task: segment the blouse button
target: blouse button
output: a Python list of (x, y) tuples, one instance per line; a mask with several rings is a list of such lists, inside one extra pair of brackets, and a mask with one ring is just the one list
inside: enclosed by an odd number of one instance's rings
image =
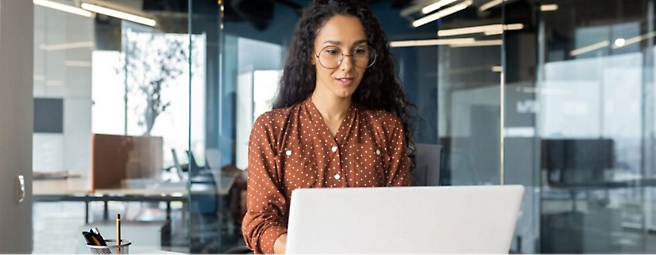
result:
[(335, 174), (334, 177), (336, 180), (339, 180), (341, 176), (339, 174)]
[(337, 146), (333, 146), (332, 148), (332, 152), (336, 152), (337, 148)]
[(293, 153), (292, 152), (291, 150), (287, 150), (286, 153), (287, 156), (289, 156)]
[(378, 155), (380, 155), (380, 151), (378, 148), (376, 151), (377, 156)]

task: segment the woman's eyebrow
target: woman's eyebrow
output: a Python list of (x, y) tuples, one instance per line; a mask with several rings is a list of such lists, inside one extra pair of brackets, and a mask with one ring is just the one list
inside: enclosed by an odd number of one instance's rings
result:
[[(341, 41), (331, 40), (328, 40), (324, 41), (324, 44), (328, 44), (341, 45), (342, 43)], [(363, 39), (364, 40), (359, 40), (353, 43), (353, 45), (357, 45), (360, 44), (365, 43), (368, 41)]]

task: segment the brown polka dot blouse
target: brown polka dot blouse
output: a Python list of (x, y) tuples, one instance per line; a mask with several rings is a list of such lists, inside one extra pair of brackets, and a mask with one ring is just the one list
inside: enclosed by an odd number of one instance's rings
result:
[(410, 184), (408, 159), (406, 151), (406, 144), (402, 122), (397, 116), (382, 110), (364, 110), (352, 105), (333, 138), (320, 113), (309, 98), (303, 102), (287, 108), (275, 109), (258, 117), (252, 129), (249, 141), (247, 212), (243, 220), (242, 229), (246, 244), (257, 253), (273, 254), (273, 244), (278, 237), (286, 232), (290, 199), (292, 191), (297, 188), (322, 187), (365, 187), (388, 186), (406, 186)]

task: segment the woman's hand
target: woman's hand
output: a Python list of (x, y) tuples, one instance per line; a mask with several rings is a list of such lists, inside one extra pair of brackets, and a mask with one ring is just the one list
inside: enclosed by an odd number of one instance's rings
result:
[(287, 234), (282, 234), (276, 240), (273, 247), (275, 255), (276, 254), (285, 254), (286, 252), (286, 242)]

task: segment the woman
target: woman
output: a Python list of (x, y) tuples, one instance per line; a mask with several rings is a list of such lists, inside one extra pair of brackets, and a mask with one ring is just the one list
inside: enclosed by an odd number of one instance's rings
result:
[(258, 117), (252, 129), (249, 144), (247, 212), (243, 220), (242, 229), (247, 246), (257, 253), (285, 253), (286, 231), (291, 192), (297, 188), (322, 187), (354, 187), (407, 186), (410, 182), (410, 164), (408, 153), (414, 154), (409, 110), (411, 106), (394, 74), (394, 64), (382, 26), (362, 0), (317, 0), (304, 13), (296, 27), (273, 110)]

